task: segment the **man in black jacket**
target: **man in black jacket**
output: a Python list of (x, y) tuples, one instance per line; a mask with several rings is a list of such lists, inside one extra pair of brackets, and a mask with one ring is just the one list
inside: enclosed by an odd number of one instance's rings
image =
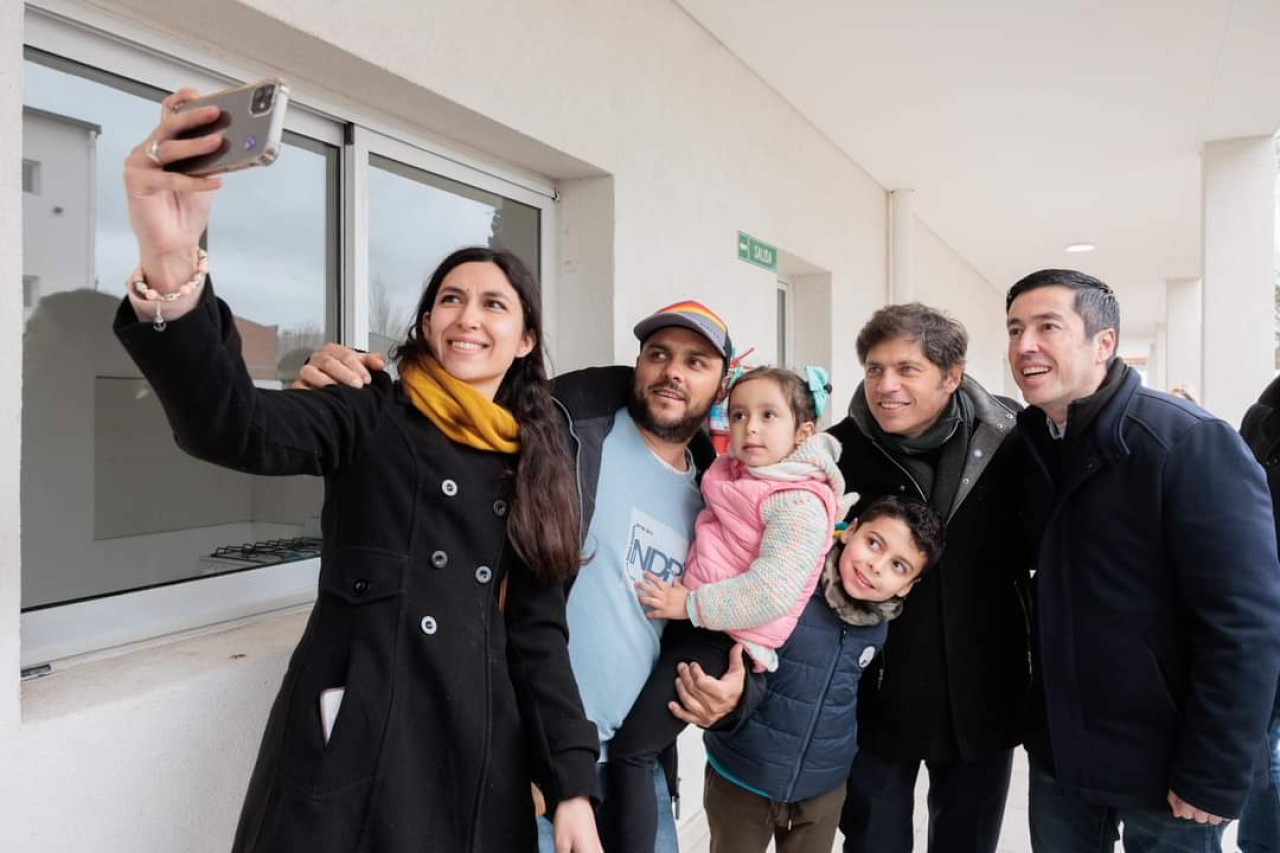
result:
[(1027, 557), (1008, 536), (1008, 437), (1014, 430), (1014, 403), (994, 397), (963, 372), (968, 339), (963, 326), (932, 308), (913, 304), (889, 306), (878, 311), (858, 334), (857, 349), (866, 377), (855, 393), (846, 419), (829, 430), (844, 446), (839, 465), (849, 488), (867, 501), (885, 494), (909, 495), (927, 501), (947, 525), (947, 546), (937, 567), (916, 586), (902, 615), (892, 624), (883, 653), (863, 678), (859, 698), (860, 749), (852, 770), (841, 827), (847, 852), (910, 853), (913, 843), (914, 786), (922, 761), (929, 771), (929, 852), (996, 850), (1009, 783), (1013, 747), (1020, 741), (1021, 716), (1028, 679), (1028, 618), (1024, 600)]
[(1138, 375), (1116, 358), (1119, 311), (1114, 293), (1098, 279), (1072, 270), (1042, 270), (1019, 281), (1007, 294), (1009, 361), (1028, 406), (1019, 417), (1023, 471), (1020, 510), (1036, 552), (1033, 594), (1038, 668), (1026, 745), (1031, 756), (1030, 823), (1033, 849), (1040, 853), (1108, 850), (1123, 830), (1125, 849), (1149, 851), (1218, 850), (1224, 821), (1239, 814), (1262, 746), (1280, 669), (1280, 573), (1270, 501), (1263, 473), (1234, 429), (1186, 401), (1145, 389)]

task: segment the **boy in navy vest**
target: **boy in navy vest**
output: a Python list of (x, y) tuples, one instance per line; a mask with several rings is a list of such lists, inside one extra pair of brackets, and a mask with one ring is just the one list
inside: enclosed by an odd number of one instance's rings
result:
[(778, 670), (767, 675), (768, 693), (753, 713), (731, 731), (710, 731), (704, 736), (708, 754), (704, 800), (711, 836), (711, 853), (765, 851), (772, 838), (779, 853), (830, 852), (833, 846), (851, 766), (857, 749), (856, 693), (862, 673), (883, 646), (889, 621), (902, 611), (903, 599), (928, 566), (936, 562), (944, 546), (944, 528), (935, 514), (924, 503), (887, 495), (868, 503), (827, 556), (819, 584), (788, 641), (780, 650)]

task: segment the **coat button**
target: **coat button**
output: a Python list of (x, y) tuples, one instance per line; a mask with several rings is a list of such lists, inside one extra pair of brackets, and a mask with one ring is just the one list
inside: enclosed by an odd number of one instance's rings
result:
[(493, 511), (497, 516), (502, 517), (506, 515), (508, 510), (508, 505), (506, 501), (500, 499), (493, 502)]
[(352, 585), (352, 591), (357, 596), (363, 596), (368, 591), (369, 585), (369, 580), (361, 578), (356, 580)]
[(430, 560), (432, 565), (438, 569), (442, 569), (448, 564), (448, 556), (446, 552), (438, 550), (431, 554)]
[(457, 494), (458, 488), (457, 483), (451, 479), (447, 479), (442, 482), (441, 486), (443, 494), (449, 497), (453, 497)]
[(433, 635), (437, 632), (438, 626), (436, 620), (431, 616), (425, 616), (421, 619), (420, 626), (423, 633), (427, 635)]
[(904, 486), (906, 485), (899, 485), (898, 489), (900, 493), (901, 492), (905, 492), (906, 487)]
[(476, 581), (482, 584), (486, 584), (491, 580), (492, 572), (488, 566), (481, 566), (476, 569), (474, 574)]

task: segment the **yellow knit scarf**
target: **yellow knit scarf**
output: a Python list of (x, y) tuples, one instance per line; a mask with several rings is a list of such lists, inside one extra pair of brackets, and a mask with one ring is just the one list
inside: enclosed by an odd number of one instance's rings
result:
[(428, 357), (420, 363), (406, 363), (401, 370), (401, 381), (406, 392), (416, 408), (426, 417), (450, 440), (481, 450), (512, 454), (518, 452), (518, 423), (508, 410), (490, 400), (466, 383), (452, 376), (434, 358)]

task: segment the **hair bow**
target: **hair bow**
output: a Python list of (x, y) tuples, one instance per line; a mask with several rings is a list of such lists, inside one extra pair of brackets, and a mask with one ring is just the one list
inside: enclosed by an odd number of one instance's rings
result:
[(829, 383), (829, 375), (827, 370), (821, 366), (807, 365), (803, 368), (804, 377), (814, 404), (816, 418), (821, 418), (829, 404), (832, 387)]

